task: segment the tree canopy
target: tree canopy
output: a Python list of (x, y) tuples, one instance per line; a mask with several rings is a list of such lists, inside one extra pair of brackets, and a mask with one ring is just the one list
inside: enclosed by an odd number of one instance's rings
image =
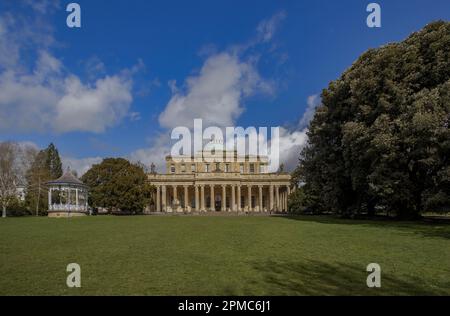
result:
[(51, 180), (54, 180), (62, 176), (62, 165), (58, 150), (52, 142), (47, 148), (38, 152), (26, 174), (27, 185), (26, 196), (26, 202), (29, 208), (37, 214), (46, 215), (48, 207), (47, 188), (46, 183)]
[(399, 217), (416, 217), (425, 211), (450, 211), (450, 131), (449, 127), (450, 113), (450, 23), (440, 21), (428, 25), (421, 31), (413, 34), (403, 42), (390, 44), (377, 49), (372, 49), (363, 54), (339, 79), (331, 83), (322, 93), (322, 105), (318, 108), (309, 128), (309, 142), (300, 155), (300, 163), (295, 175), (305, 183), (304, 191), (314, 209), (349, 215), (364, 212), (372, 215), (378, 210), (394, 212)]
[(95, 165), (82, 177), (82, 181), (90, 187), (90, 205), (96, 208), (105, 208), (111, 212), (132, 213), (141, 213), (149, 202), (150, 188), (144, 171), (142, 167), (136, 164), (132, 164), (128, 160), (121, 158), (107, 158), (102, 161), (102, 163)]

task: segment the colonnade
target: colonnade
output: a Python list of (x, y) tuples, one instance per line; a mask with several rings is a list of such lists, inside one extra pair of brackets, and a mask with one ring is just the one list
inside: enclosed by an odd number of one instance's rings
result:
[(286, 184), (194, 184), (156, 184), (155, 212), (206, 212), (211, 211), (234, 212), (287, 212), (288, 206), (288, 197), (291, 192), (290, 185)]

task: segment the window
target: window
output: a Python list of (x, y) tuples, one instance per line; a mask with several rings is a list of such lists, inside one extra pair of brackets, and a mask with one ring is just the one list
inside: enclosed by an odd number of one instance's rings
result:
[(210, 165), (208, 164), (205, 165), (206, 171), (206, 172), (210, 172)]
[(191, 172), (195, 172), (196, 171), (196, 167), (195, 164), (191, 164)]
[(220, 171), (221, 170), (220, 167), (220, 163), (216, 163), (216, 171)]
[(181, 166), (181, 172), (186, 172), (186, 166), (187, 165), (183, 164)]
[(173, 173), (175, 173), (175, 165), (172, 164), (170, 168), (170, 172)]
[(243, 174), (244, 172), (244, 165), (242, 162), (240, 165), (240, 173)]
[(266, 170), (265, 165), (260, 165), (260, 169), (259, 172), (262, 173), (266, 173)]
[(255, 173), (255, 166), (252, 162), (250, 165), (250, 173)]
[(225, 170), (226, 172), (230, 172), (230, 165), (228, 162), (225, 166)]

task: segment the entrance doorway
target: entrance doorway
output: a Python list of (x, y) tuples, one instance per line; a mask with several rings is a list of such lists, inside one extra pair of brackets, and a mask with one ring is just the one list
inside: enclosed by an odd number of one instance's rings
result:
[(220, 195), (217, 195), (215, 198), (215, 211), (221, 211), (222, 207), (222, 200)]

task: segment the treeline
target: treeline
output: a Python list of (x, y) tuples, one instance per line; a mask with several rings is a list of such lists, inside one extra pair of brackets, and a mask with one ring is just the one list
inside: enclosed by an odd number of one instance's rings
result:
[[(50, 144), (46, 149), (40, 150), (34, 146), (25, 143), (5, 142), (0, 142), (0, 206), (2, 213), (2, 217), (11, 216), (24, 216), (29, 215), (46, 216), (48, 208), (48, 181), (60, 178), (63, 174), (62, 162), (58, 151), (54, 144)], [(89, 204), (95, 214), (99, 209), (110, 214), (141, 214), (152, 202), (152, 193), (154, 189), (148, 183), (146, 173), (147, 169), (142, 163), (134, 163), (122, 158), (106, 158), (101, 163), (94, 165), (80, 179), (89, 186)], [(70, 171), (76, 176), (76, 171)]]
[(0, 145), (0, 202), (2, 210), (2, 217), (11, 216), (36, 215), (47, 215), (48, 205), (48, 193), (47, 182), (59, 178), (62, 174), (62, 164), (57, 148), (51, 143), (46, 149), (40, 150), (34, 146), (25, 143), (3, 142)]
[(302, 188), (291, 197), (290, 206), (292, 211), (329, 212), (346, 216), (354, 216), (360, 214), (374, 215), (379, 213), (395, 215), (401, 218), (416, 218), (424, 212), (450, 212), (450, 131), (449, 127), (450, 113), (450, 23), (440, 21), (428, 25), (421, 31), (413, 34), (403, 42), (390, 44), (377, 49), (372, 49), (363, 54), (339, 79), (331, 83), (322, 94), (322, 102), (309, 126), (309, 143), (301, 153), (299, 165), (294, 174), (295, 181), (302, 184)]

